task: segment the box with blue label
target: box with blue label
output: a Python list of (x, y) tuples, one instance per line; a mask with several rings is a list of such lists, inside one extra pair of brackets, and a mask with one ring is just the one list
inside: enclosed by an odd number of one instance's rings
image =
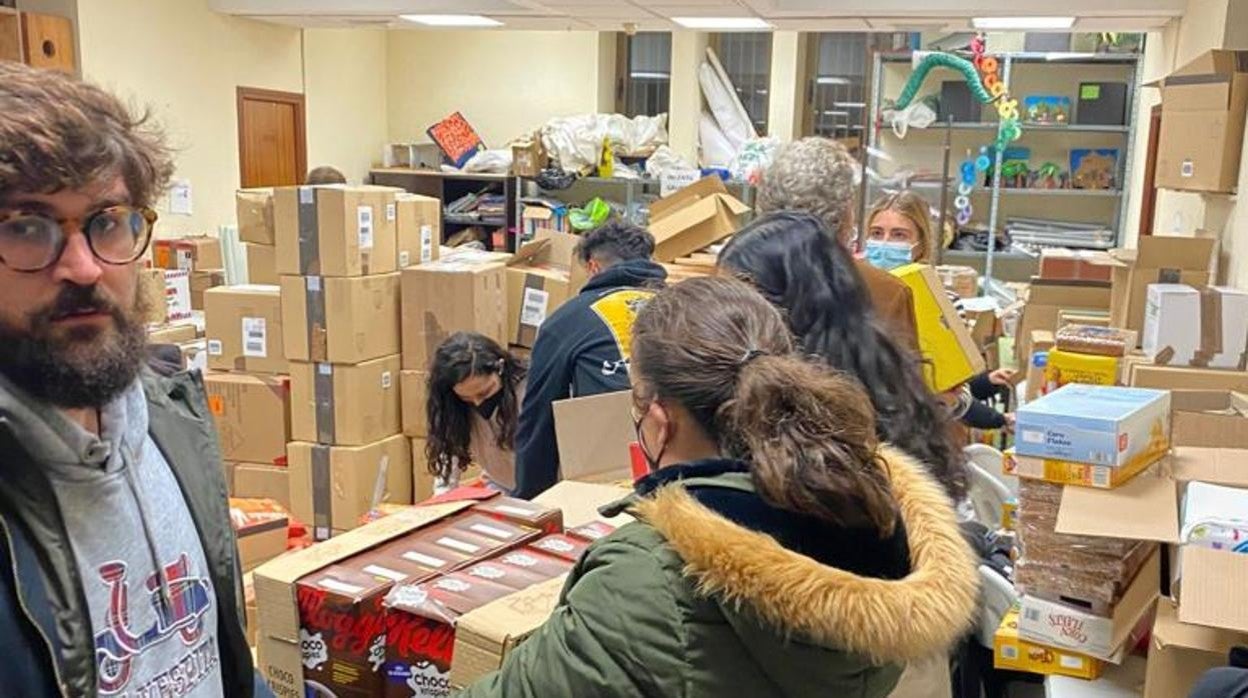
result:
[(1148, 389), (1070, 384), (1020, 408), (1016, 414), (1016, 450), (1018, 455), (1120, 467), (1138, 458), (1159, 457), (1168, 451), (1170, 440), (1170, 392)]

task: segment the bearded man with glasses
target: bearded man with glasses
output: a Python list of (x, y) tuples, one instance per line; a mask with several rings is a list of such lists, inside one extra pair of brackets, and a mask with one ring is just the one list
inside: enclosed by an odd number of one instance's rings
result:
[(149, 361), (139, 270), (158, 216), (150, 207), (166, 186), (174, 168), (161, 133), (107, 92), (66, 75), (0, 61), (0, 658), (0, 694), (19, 696), (176, 695), (197, 697), (270, 695), (258, 684), (243, 631), (241, 576), (215, 434), (198, 374), (158, 372)]

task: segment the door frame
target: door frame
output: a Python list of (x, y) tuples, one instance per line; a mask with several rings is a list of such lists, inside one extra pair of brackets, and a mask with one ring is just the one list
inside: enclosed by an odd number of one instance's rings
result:
[(296, 125), (295, 136), (297, 183), (302, 184), (307, 171), (306, 118), (305, 94), (239, 86), (236, 89), (236, 101), (240, 186), (244, 184), (246, 163), (243, 155), (245, 148), (245, 136), (243, 115), (245, 101), (249, 99), (287, 104), (294, 106)]
[(1156, 213), (1157, 191), (1155, 183), (1157, 154), (1159, 146), (1162, 115), (1162, 108), (1160, 103), (1151, 108), (1149, 118), (1150, 130), (1146, 158), (1141, 204), (1141, 212), (1138, 225), (1138, 236), (1151, 236), (1154, 231), (1154, 220)]

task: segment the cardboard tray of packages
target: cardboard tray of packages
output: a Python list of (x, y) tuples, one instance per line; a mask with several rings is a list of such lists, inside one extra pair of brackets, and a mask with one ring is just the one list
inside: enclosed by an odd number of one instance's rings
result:
[(701, 179), (651, 204), (649, 229), (655, 239), (656, 246), (654, 256), (656, 262), (666, 263), (702, 249), (731, 235), (738, 229), (740, 216), (750, 211), (750, 207), (730, 195), (719, 177), (712, 175)]
[(559, 449), (561, 477), (566, 480), (605, 482), (627, 481), (631, 479), (630, 446), (636, 438), (631, 415), (632, 399), (630, 390), (616, 392), (553, 402), (557, 445)]

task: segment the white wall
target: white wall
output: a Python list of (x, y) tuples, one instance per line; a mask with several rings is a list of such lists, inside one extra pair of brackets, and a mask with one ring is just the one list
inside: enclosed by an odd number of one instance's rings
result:
[(389, 34), (383, 29), (305, 29), (303, 62), (306, 98), (306, 120), (309, 169), (321, 165), (332, 165), (343, 171), (349, 182), (364, 182), (373, 163), (381, 162), (383, 148), (387, 141), (388, 94), (386, 46)]
[(456, 111), (461, 112), (490, 148), (501, 148), (516, 138), (538, 129), (550, 118), (597, 111), (599, 101), (598, 32), (444, 31), (396, 30), (388, 37), (388, 129), (391, 142), (427, 141), (426, 128)]
[(162, 210), (157, 234), (167, 236), (194, 233), (215, 233), (219, 225), (234, 223), (234, 192), (240, 182), (235, 87), (244, 86), (302, 92), (301, 30), (227, 16), (210, 11), (203, 0), (154, 1), (146, 0), (86, 0), (79, 3), (78, 18), (84, 77), (110, 88), (134, 104), (150, 106), (156, 119), (165, 127), (176, 152), (177, 177), (189, 181), (192, 188), (193, 216), (175, 216)]

